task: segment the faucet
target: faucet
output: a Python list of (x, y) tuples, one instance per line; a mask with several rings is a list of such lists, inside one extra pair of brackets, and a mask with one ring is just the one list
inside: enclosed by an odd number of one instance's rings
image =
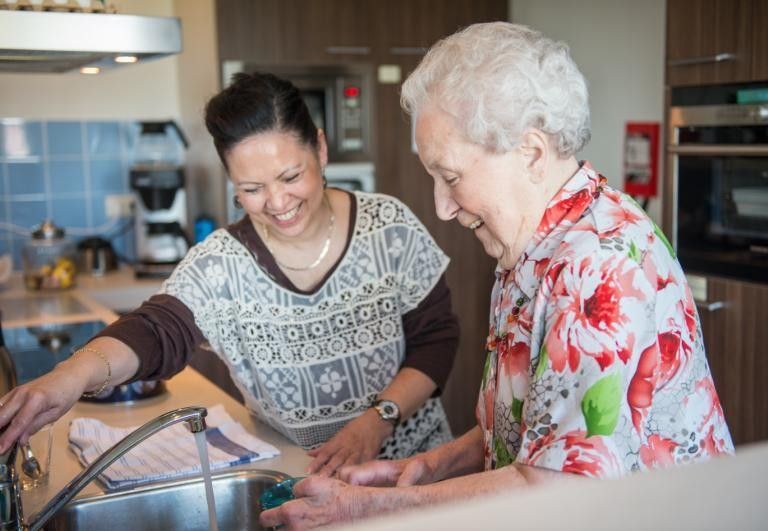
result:
[(202, 407), (185, 407), (166, 412), (135, 430), (113, 446), (73, 479), (47, 503), (45, 507), (28, 522), (25, 522), (22, 508), (18, 475), (14, 466), (17, 449), (17, 442), (4, 454), (0, 455), (0, 531), (38, 531), (67, 503), (99, 474), (116, 460), (140, 443), (162, 429), (182, 421), (187, 422), (192, 433), (198, 433), (207, 429), (204, 418), (207, 414), (207, 409)]

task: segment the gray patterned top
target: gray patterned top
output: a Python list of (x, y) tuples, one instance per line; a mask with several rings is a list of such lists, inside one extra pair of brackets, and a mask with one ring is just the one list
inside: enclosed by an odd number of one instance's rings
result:
[[(401, 316), (416, 307), (431, 291), (450, 262), (423, 226), (405, 205), (388, 195), (356, 193), (358, 207), (352, 238), (342, 259), (321, 287), (310, 294), (295, 293), (279, 285), (260, 268), (249, 250), (223, 228), (192, 249), (160, 290), (177, 298), (193, 311), (195, 321), (213, 349), (227, 365), (251, 412), (303, 447), (314, 447), (329, 439), (347, 422), (364, 411), (396, 375), (406, 354)], [(390, 457), (399, 457), (436, 445), (451, 436), (441, 404), (433, 398), (414, 417), (417, 425), (401, 424), (386, 445)]]

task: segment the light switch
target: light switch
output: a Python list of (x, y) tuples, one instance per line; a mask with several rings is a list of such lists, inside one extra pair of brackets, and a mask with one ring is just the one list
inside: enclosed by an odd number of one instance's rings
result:
[(379, 83), (386, 84), (396, 84), (401, 82), (401, 69), (399, 65), (388, 65), (378, 65), (378, 79)]

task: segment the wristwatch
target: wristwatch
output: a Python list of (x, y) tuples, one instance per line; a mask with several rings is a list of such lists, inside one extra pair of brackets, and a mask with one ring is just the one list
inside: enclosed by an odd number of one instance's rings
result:
[(395, 427), (400, 421), (400, 409), (396, 402), (384, 399), (382, 400), (377, 400), (372, 406), (384, 421), (391, 422)]

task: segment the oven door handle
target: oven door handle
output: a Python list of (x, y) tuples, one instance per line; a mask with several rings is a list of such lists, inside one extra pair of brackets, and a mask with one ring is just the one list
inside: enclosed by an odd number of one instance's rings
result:
[(738, 58), (737, 54), (726, 52), (724, 53), (719, 53), (708, 56), (685, 58), (669, 60), (668, 63), (669, 66), (687, 66), (708, 64), (729, 61), (734, 61)]
[(673, 144), (668, 146), (669, 153), (679, 155), (708, 156), (768, 156), (768, 145), (714, 145), (710, 144), (692, 145), (677, 145)]
[(707, 301), (695, 299), (695, 303), (697, 308), (700, 312), (712, 312), (720, 310), (726, 308), (727, 306), (726, 302), (722, 301)]

